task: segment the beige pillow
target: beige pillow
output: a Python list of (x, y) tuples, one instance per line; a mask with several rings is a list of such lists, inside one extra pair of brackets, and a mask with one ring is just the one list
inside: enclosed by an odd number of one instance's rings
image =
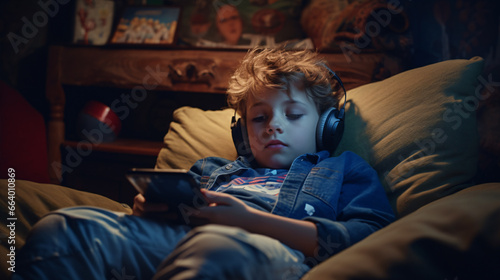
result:
[(375, 169), (385, 187), (393, 207), (399, 215), (405, 215), (434, 200), (469, 186), (476, 170), (479, 147), (475, 115), (475, 109), (481, 97), (476, 95), (477, 78), (482, 73), (483, 61), (479, 56), (468, 60), (450, 60), (407, 71), (382, 81), (359, 87), (348, 92), (348, 102), (346, 108), (346, 125), (345, 134), (335, 154), (350, 150), (366, 159)]
[[(468, 60), (450, 60), (404, 72), (382, 81), (362, 86), (348, 91), (348, 102), (346, 108), (346, 126), (344, 136), (335, 154), (350, 150), (365, 158), (377, 171), (386, 189), (392, 205), (399, 215), (405, 215), (434, 200), (469, 186), (470, 182), (476, 171), (478, 142), (475, 119), (475, 106), (481, 97), (475, 95), (475, 86), (483, 66), (483, 60), (478, 57)], [(174, 120), (164, 140), (166, 147), (160, 152), (157, 163), (157, 168), (189, 168), (197, 159), (209, 156), (219, 156), (231, 159), (237, 158), (230, 134), (230, 120), (233, 114), (233, 110), (209, 111), (205, 112), (199, 109), (185, 107), (177, 110), (174, 115)]]
[(161, 150), (157, 159), (156, 168), (161, 169), (175, 168), (188, 169), (199, 159), (211, 156), (216, 156), (231, 159), (236, 159), (237, 155), (232, 140), (230, 129), (231, 119), (234, 114), (234, 110), (230, 109), (215, 111), (204, 111), (197, 108), (187, 107), (183, 107), (176, 110), (173, 115), (173, 119), (168, 132), (164, 138), (164, 148)]

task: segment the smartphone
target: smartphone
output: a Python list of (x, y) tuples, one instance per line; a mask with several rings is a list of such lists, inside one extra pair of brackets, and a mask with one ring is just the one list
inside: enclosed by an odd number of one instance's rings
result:
[(165, 203), (169, 206), (169, 212), (173, 212), (185, 220), (187, 215), (198, 208), (207, 205), (207, 201), (201, 192), (200, 187), (185, 169), (147, 169), (133, 168), (126, 173), (127, 180), (134, 186), (136, 190), (144, 196), (148, 202)]

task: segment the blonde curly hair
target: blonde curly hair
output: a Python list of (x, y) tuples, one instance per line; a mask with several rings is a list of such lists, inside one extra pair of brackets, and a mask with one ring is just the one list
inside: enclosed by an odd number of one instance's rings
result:
[(291, 85), (298, 82), (302, 84), (306, 92), (313, 100), (320, 114), (329, 108), (333, 107), (338, 105), (338, 101), (342, 92), (332, 90), (332, 78), (324, 60), (320, 58), (317, 53), (309, 50), (288, 50), (280, 48), (254, 48), (248, 52), (235, 72), (229, 81), (227, 96), (228, 105), (235, 110), (244, 118), (246, 115), (246, 103), (250, 95), (254, 95), (265, 90), (283, 90), (288, 91)]

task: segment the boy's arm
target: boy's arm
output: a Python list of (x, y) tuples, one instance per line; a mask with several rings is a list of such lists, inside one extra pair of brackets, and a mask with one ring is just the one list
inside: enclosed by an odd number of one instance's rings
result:
[(211, 223), (240, 227), (250, 232), (265, 235), (278, 240), (284, 244), (294, 249), (301, 251), (307, 256), (312, 256), (315, 252), (317, 245), (317, 231), (315, 223), (308, 221), (293, 219), (276, 215), (255, 209), (248, 206), (240, 200), (232, 196), (227, 194), (203, 190), (210, 204), (210, 207), (205, 207), (193, 214), (195, 217), (207, 220)]
[(311, 216), (304, 218), (304, 219), (315, 223), (318, 234), (318, 253), (316, 257), (320, 261), (325, 259), (329, 256), (333, 255), (358, 242), (374, 232), (386, 226), (395, 220), (394, 214), (387, 197), (386, 193), (379, 180), (378, 175), (374, 169), (365, 161), (353, 153), (343, 153), (343, 159), (346, 161), (341, 193), (338, 203), (336, 218), (334, 220)]
[(291, 248), (301, 251), (306, 256), (313, 256), (317, 249), (317, 231), (316, 224), (309, 221), (293, 219), (261, 211), (258, 212), (261, 212), (254, 216), (254, 220), (247, 225), (247, 230), (274, 238), (285, 244)]

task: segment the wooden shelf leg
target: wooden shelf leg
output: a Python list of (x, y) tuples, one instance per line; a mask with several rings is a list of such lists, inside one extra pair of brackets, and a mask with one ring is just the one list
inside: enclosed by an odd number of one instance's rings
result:
[(60, 58), (62, 50), (60, 47), (55, 47), (50, 49), (49, 56), (47, 73), (46, 94), (50, 104), (50, 119), (48, 125), (48, 141), (48, 170), (51, 182), (55, 184), (60, 184), (62, 180), (62, 176), (63, 168), (61, 158), (61, 153), (60, 149), (63, 142), (65, 133), (64, 116), (65, 94), (60, 81), (61, 70)]

